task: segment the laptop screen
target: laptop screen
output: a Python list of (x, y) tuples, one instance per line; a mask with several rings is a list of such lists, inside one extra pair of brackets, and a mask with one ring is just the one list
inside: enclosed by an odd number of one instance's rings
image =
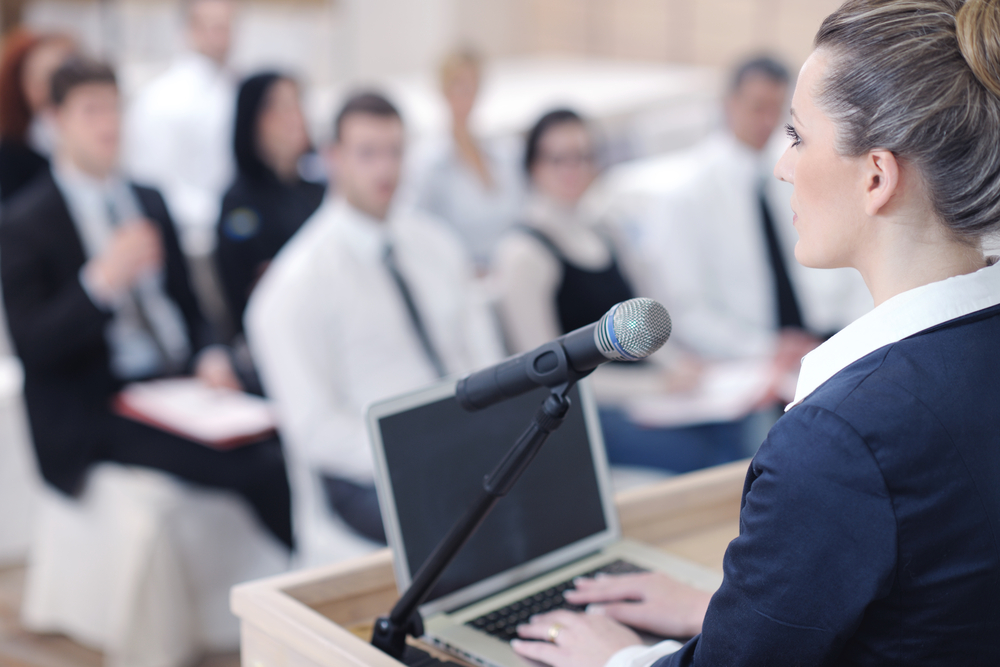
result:
[[(452, 395), (380, 417), (377, 422), (402, 543), (405, 558), (411, 579), (441, 539), (478, 496), (485, 476), (492, 471), (530, 422), (549, 390), (541, 389), (477, 412), (465, 412)], [(593, 453), (578, 388), (571, 394), (573, 405), (563, 426), (553, 434), (510, 493), (503, 497), (445, 573), (427, 601), (431, 601), (609, 529), (602, 502)]]

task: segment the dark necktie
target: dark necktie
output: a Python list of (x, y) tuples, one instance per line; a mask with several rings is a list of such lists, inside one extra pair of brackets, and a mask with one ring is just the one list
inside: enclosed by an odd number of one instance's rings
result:
[(392, 246), (388, 245), (384, 251), (383, 260), (386, 267), (395, 282), (407, 309), (410, 320), (430, 363), (439, 377), (445, 377), (447, 373), (439, 355), (434, 347), (418, 310), (411, 291), (399, 269)]
[[(129, 294), (132, 309), (140, 325), (146, 332), (156, 348), (162, 365), (163, 373), (171, 374), (181, 371), (181, 366), (170, 353), (168, 348), (163, 339), (159, 330), (154, 324), (149, 314), (147, 305), (142, 293), (138, 288), (134, 287)], [(117, 229), (123, 222), (114, 201), (109, 197), (106, 202), (108, 217), (113, 228)]]
[(764, 232), (767, 244), (769, 261), (774, 279), (777, 309), (777, 317), (779, 328), (804, 328), (801, 312), (790, 277), (774, 223), (769, 208), (765, 192), (762, 186), (758, 193), (758, 198)]

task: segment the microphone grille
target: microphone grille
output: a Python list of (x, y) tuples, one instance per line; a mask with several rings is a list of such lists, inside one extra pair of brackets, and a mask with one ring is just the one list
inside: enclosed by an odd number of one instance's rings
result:
[(671, 318), (663, 305), (653, 299), (643, 298), (635, 298), (615, 305), (602, 319), (595, 332), (598, 347), (607, 358), (620, 361), (635, 361), (646, 358), (661, 348), (669, 338), (672, 330)]

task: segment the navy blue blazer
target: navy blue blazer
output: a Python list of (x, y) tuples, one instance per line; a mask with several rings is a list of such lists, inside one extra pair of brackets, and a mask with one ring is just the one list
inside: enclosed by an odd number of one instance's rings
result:
[(1000, 666), (1000, 307), (993, 307), (927, 330), (876, 351), (842, 370), (779, 420), (753, 460), (744, 486), (739, 537), (730, 544), (724, 560), (724, 582), (712, 600), (701, 633), (676, 653), (657, 662), (656, 667), (714, 667), (856, 665), (943, 667)]

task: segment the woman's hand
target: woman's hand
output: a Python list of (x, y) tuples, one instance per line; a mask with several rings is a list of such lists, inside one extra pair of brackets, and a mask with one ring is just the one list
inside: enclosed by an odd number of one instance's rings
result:
[(538, 641), (515, 640), (510, 643), (514, 651), (523, 657), (557, 667), (603, 667), (613, 655), (623, 648), (641, 643), (640, 636), (605, 615), (581, 614), (560, 610), (531, 618), (528, 624), (518, 626), (519, 637)]
[(592, 579), (583, 578), (575, 581), (576, 589), (564, 592), (567, 602), (578, 605), (589, 605), (588, 610), (591, 614), (602, 614), (623, 624), (664, 637), (691, 637), (701, 632), (702, 623), (712, 594), (682, 583), (662, 573), (643, 573), (639, 574), (597, 576)]

